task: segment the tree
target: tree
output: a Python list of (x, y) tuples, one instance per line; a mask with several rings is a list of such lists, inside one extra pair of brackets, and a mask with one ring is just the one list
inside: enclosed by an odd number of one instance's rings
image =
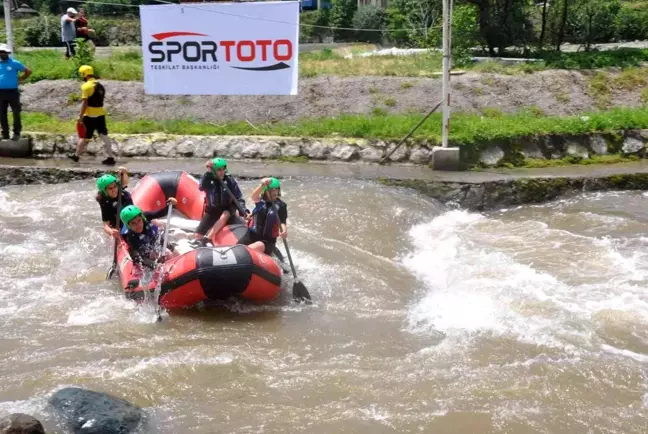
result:
[(441, 2), (438, 0), (393, 0), (390, 5), (387, 12), (389, 19), (388, 29), (393, 40), (401, 45), (432, 46), (437, 46), (440, 41), (440, 36), (441, 32), (439, 27), (441, 18)]
[[(364, 5), (357, 10), (353, 18), (353, 27), (360, 29), (370, 29), (383, 30), (386, 18), (385, 10), (374, 5)], [(380, 43), (382, 40), (382, 32), (374, 31), (365, 31), (359, 30), (357, 33), (357, 38), (361, 41), (371, 43)]]
[(353, 38), (355, 32), (351, 30), (344, 30), (339, 28), (349, 29), (353, 27), (353, 17), (357, 9), (357, 0), (333, 0), (333, 4), (330, 15), (330, 22), (332, 27), (336, 27), (339, 29), (334, 29), (334, 34), (335, 40), (349, 40)]

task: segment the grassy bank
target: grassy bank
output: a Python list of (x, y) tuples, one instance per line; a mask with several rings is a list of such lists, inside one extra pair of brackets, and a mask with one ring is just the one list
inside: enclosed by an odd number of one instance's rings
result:
[[(406, 135), (412, 127), (420, 121), (422, 115), (395, 115), (379, 116), (346, 115), (334, 118), (305, 119), (292, 123), (274, 123), (251, 125), (245, 122), (236, 122), (219, 125), (188, 120), (163, 121), (143, 120), (121, 121), (109, 121), (109, 131), (117, 133), (139, 134), (161, 132), (172, 134), (203, 135), (270, 135), (300, 137), (339, 137), (389, 139), (399, 139)], [(622, 108), (570, 117), (555, 117), (536, 115), (527, 111), (509, 115), (498, 114), (490, 116), (457, 113), (453, 114), (450, 141), (461, 146), (470, 146), (478, 143), (548, 134), (573, 135), (594, 132), (609, 132), (630, 129), (648, 129), (648, 107), (636, 109)], [(24, 125), (27, 130), (60, 133), (75, 133), (74, 120), (64, 120), (42, 113), (24, 113)], [(440, 141), (441, 125), (441, 115), (435, 114), (422, 125), (412, 137), (417, 140)]]
[[(325, 75), (340, 76), (378, 76), (429, 77), (438, 75), (441, 68), (442, 57), (437, 51), (415, 56), (380, 56), (345, 58), (340, 54), (330, 50), (323, 50), (318, 52), (300, 54), (299, 65), (301, 78)], [(648, 61), (648, 50), (630, 49), (621, 49), (612, 51), (584, 53), (551, 53), (541, 56), (544, 60), (538, 62), (507, 65), (493, 61), (474, 63), (461, 68), (478, 72), (506, 74), (526, 74), (548, 69), (595, 69), (616, 67), (627, 68), (640, 66)], [(30, 67), (34, 72), (29, 82), (44, 80), (76, 78), (75, 62), (66, 60), (62, 53), (52, 50), (40, 50), (31, 52), (18, 52), (15, 57)], [(117, 53), (108, 58), (98, 58), (92, 63), (102, 78), (125, 81), (143, 81), (142, 56), (138, 51)]]

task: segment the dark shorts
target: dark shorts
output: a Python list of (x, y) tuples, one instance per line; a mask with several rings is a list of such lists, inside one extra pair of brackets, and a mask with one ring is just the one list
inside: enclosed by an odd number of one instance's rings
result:
[(100, 135), (107, 135), (108, 133), (105, 116), (94, 117), (84, 116), (83, 121), (86, 130), (84, 138), (87, 139), (92, 139), (95, 131)]
[(76, 49), (76, 42), (74, 41), (66, 41), (68, 42), (63, 42), (66, 48), (66, 57), (69, 58), (75, 56), (76, 52), (75, 47)]
[(257, 233), (250, 230), (248, 234), (249, 245), (250, 245), (256, 242), (262, 242), (265, 248), (264, 253), (271, 256), (276, 245), (276, 239), (271, 240), (265, 239), (258, 235)]
[[(219, 209), (213, 209), (207, 208), (195, 232), (201, 235), (205, 235), (216, 223), (222, 214), (223, 210)], [(237, 209), (236, 205), (233, 202), (229, 207), (224, 210), (229, 211), (231, 216), (235, 216)]]

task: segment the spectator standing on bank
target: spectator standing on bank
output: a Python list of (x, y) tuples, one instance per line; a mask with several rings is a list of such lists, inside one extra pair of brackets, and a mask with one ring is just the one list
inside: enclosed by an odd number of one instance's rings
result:
[[(2, 139), (9, 139), (8, 112), (10, 106), (13, 114), (13, 135), (12, 140), (19, 141), (22, 128), (21, 119), (21, 112), (20, 95), (18, 85), (31, 75), (32, 71), (20, 62), (10, 57), (11, 49), (5, 44), (0, 44), (0, 122), (2, 130)], [(18, 72), (22, 72), (22, 76), (18, 77)]]
[(112, 150), (112, 144), (108, 136), (108, 132), (106, 124), (104, 104), (105, 94), (105, 87), (94, 77), (94, 69), (88, 65), (82, 65), (78, 71), (84, 82), (81, 87), (82, 95), (82, 102), (79, 116), (77, 122), (83, 125), (85, 132), (84, 137), (79, 138), (77, 145), (76, 153), (67, 156), (74, 161), (78, 162), (89, 140), (93, 138), (95, 130), (103, 142), (107, 158), (102, 161), (102, 164), (109, 165), (114, 165), (115, 161)]
[(67, 11), (61, 18), (61, 35), (62, 41), (66, 48), (66, 58), (68, 59), (76, 54), (75, 48), (76, 30), (75, 24), (76, 20), (77, 12), (75, 9), (70, 7)]

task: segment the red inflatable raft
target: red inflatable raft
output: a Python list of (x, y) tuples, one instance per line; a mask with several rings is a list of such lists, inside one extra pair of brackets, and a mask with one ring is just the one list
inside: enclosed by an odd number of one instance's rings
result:
[[(235, 219), (212, 239), (213, 247), (201, 247), (169, 260), (161, 266), (163, 279), (160, 296), (160, 305), (167, 309), (189, 307), (204, 301), (224, 300), (233, 296), (260, 302), (274, 299), (280, 291), (282, 271), (278, 264), (269, 256), (250, 249), (240, 243), (247, 234), (247, 227)], [(134, 203), (144, 212), (157, 212), (166, 208), (166, 200), (174, 196), (178, 202), (176, 209), (188, 219), (198, 220), (202, 217), (206, 195), (198, 189), (198, 181), (186, 172), (178, 171), (169, 171), (150, 174), (142, 178), (131, 193)], [(118, 250), (118, 260), (121, 283), (128, 299), (143, 300), (147, 292), (153, 293), (160, 276), (154, 276), (144, 287), (141, 283), (144, 272), (133, 263), (128, 253), (126, 243), (122, 241)]]

